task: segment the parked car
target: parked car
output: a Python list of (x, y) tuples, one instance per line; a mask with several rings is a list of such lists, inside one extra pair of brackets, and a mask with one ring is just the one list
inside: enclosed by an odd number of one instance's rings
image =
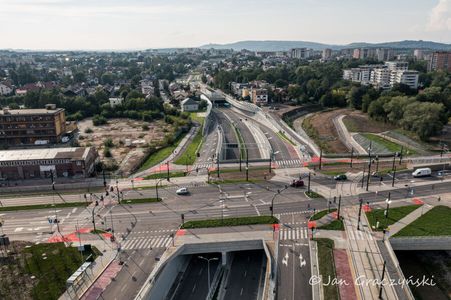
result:
[(176, 189), (176, 194), (181, 195), (185, 195), (189, 194), (189, 190), (185, 187), (183, 187), (181, 188), (177, 190)]
[(344, 174), (341, 174), (334, 176), (334, 180), (337, 180), (342, 181), (347, 180), (347, 176)]
[(430, 168), (420, 168), (416, 170), (412, 173), (412, 176), (416, 178), (416, 177), (420, 177), (431, 176), (432, 172)]
[(300, 180), (293, 180), (290, 186), (293, 187), (304, 187), (304, 181), (299, 179)]

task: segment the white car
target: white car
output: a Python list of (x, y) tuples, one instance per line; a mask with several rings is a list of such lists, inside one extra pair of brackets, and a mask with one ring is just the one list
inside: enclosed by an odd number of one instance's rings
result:
[(189, 194), (189, 192), (187, 188), (185, 187), (183, 187), (179, 189), (176, 191), (176, 194), (181, 195), (185, 195)]

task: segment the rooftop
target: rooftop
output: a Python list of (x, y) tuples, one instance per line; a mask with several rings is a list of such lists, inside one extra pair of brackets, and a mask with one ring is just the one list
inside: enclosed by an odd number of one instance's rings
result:
[(7, 113), (5, 113), (5, 110), (0, 110), (0, 115), (43, 115), (45, 114), (52, 115), (56, 113), (65, 110), (61, 108), (53, 109), (47, 109), (43, 108), (41, 109), (9, 109)]
[(51, 159), (67, 159), (80, 160), (85, 159), (90, 149), (91, 148), (74, 147), (69, 148), (54, 148), (36, 149), (14, 150), (8, 150), (0, 151), (0, 162), (13, 161), (40, 160)]

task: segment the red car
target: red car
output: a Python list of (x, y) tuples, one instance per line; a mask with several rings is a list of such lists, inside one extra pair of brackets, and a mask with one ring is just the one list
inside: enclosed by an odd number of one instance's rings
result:
[(304, 181), (299, 179), (300, 180), (293, 180), (291, 184), (291, 187), (304, 187)]

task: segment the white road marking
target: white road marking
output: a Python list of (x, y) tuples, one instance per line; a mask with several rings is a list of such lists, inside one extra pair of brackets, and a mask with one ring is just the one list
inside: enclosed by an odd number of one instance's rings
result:
[(285, 264), (283, 265), (288, 266), (288, 260), (289, 256), (287, 251), (286, 254), (284, 258), (282, 260), (282, 264)]
[(25, 228), (21, 227), (19, 227), (15, 229), (14, 232), (19, 232), (23, 230)]

